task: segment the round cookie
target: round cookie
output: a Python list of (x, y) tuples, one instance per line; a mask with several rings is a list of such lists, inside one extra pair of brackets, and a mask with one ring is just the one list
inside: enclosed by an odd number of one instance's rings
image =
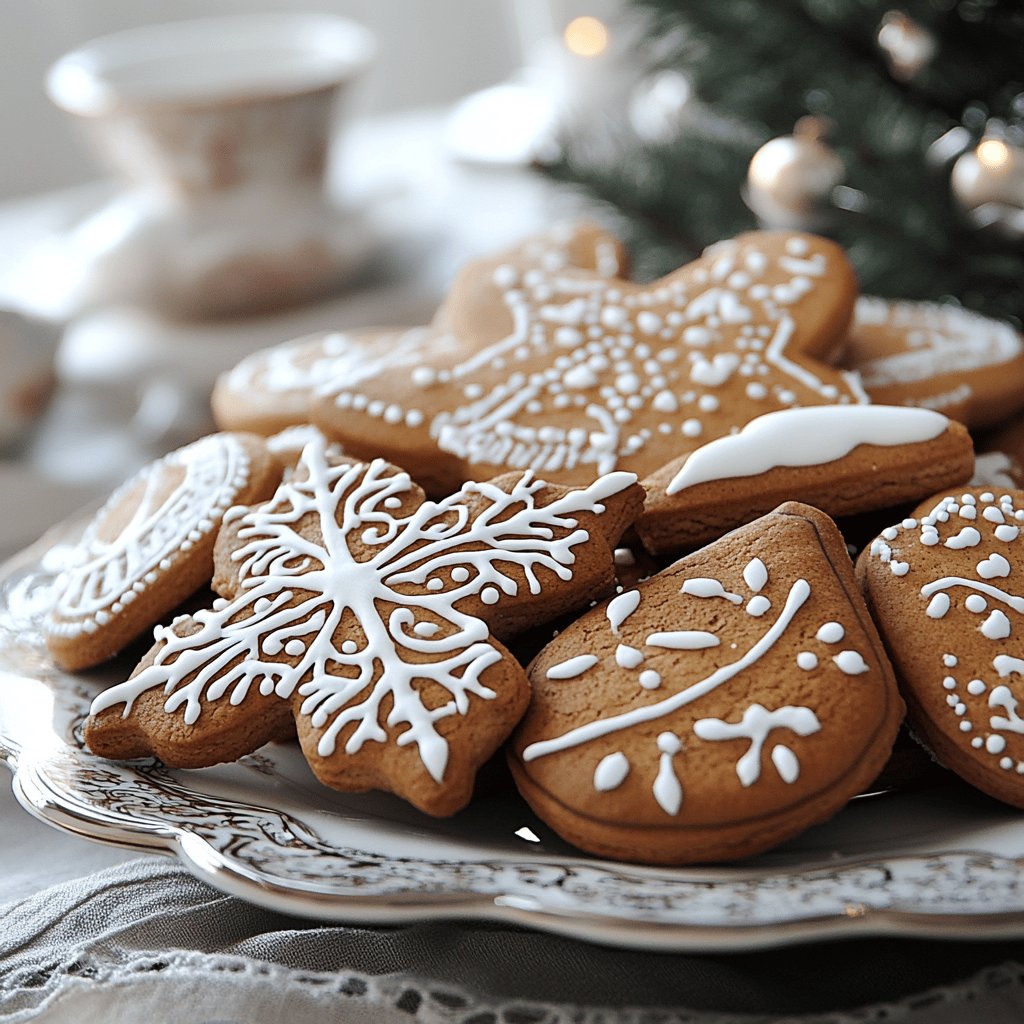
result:
[(223, 433), (207, 436), (150, 464), (119, 488), (108, 500), (87, 527), (55, 585), (53, 602), (44, 624), (46, 644), (55, 662), (69, 671), (90, 667), (110, 658), (209, 580), (213, 572), (213, 548), (223, 516), (232, 505), (262, 500), (272, 494), (281, 472), (260, 438), (246, 434)]
[(1024, 406), (1024, 339), (1010, 326), (953, 305), (861, 297), (856, 304), (854, 318), (842, 358), (842, 365), (860, 375), (864, 388), (875, 404), (910, 405), (938, 410), (972, 428), (992, 426)]
[[(214, 420), (222, 430), (242, 430), (270, 436), (292, 426), (310, 423), (311, 403), (318, 394), (333, 394), (341, 388), (354, 386), (365, 376), (387, 375), (390, 364), (410, 350), (414, 353), (435, 348), (452, 349), (460, 330), (460, 306), (444, 303), (430, 327), (402, 328), (366, 328), (352, 331), (320, 333), (258, 351), (218, 378), (211, 399)], [(627, 262), (620, 242), (592, 224), (575, 225), (558, 225), (545, 233), (528, 238), (502, 254), (501, 259), (524, 270), (537, 267), (551, 274), (571, 266), (589, 270), (609, 278), (623, 272)], [(473, 290), (472, 274), (463, 271), (454, 291)], [(371, 443), (364, 456), (376, 457)]]
[(906, 520), (886, 529), (858, 559), (857, 573), (894, 665), (907, 703), (910, 723), (943, 765), (989, 795), (1024, 808), (1024, 722), (1018, 705), (1024, 694), (1024, 581), (1024, 490), (995, 491), (973, 488), (923, 503)]
[(856, 380), (825, 363), (845, 338), (857, 290), (853, 271), (839, 247), (815, 236), (782, 232), (755, 232), (711, 247), (699, 260), (651, 284), (639, 284), (569, 267), (555, 272), (523, 267), (502, 258), (479, 261), (461, 274), (447, 300), (443, 319), (451, 344), (424, 344), (389, 360), (386, 370), (316, 397), (312, 420), (360, 458), (378, 452), (405, 466), (430, 489), (451, 490), (462, 480), (528, 468), (557, 483), (579, 484), (619, 468), (647, 477), (674, 458), (740, 427), (763, 412), (798, 406), (853, 403), (865, 400)]
[(533, 692), (530, 707), (510, 745), (510, 764), (518, 787), (536, 813), (564, 839), (600, 856), (659, 865), (731, 860), (756, 854), (831, 816), (875, 778), (889, 756), (903, 713), (890, 665), (857, 587), (841, 536), (826, 515), (804, 504), (787, 503), (588, 613), (545, 648), (528, 669)]
[(317, 778), (340, 791), (390, 790), (431, 815), (450, 815), (468, 803), (476, 771), (496, 750), (525, 710), (529, 690), (524, 671), (498, 640), (606, 593), (614, 581), (613, 548), (642, 505), (642, 491), (630, 474), (611, 474), (578, 491), (547, 485), (527, 473), (469, 485), (440, 503), (427, 502), (408, 474), (379, 460), (366, 465), (332, 455), (315, 439), (269, 503), (233, 512), (218, 540), (213, 588), (223, 597), (209, 608), (156, 631), (156, 644), (130, 679), (97, 696), (85, 728), (86, 743), (97, 755), (122, 758), (155, 754), (172, 766), (197, 767), (236, 758), (280, 734), (286, 716), (293, 715), (304, 754)]
[(784, 500), (800, 500), (836, 517), (854, 515), (917, 500), (945, 486), (963, 485), (970, 479), (974, 464), (972, 440), (964, 427), (931, 410), (886, 406), (817, 406), (769, 413), (750, 421), (740, 432), (722, 437), (674, 461), (643, 482), (649, 497), (635, 529), (651, 553), (680, 550), (715, 538), (770, 511)]
[(334, 389), (386, 365), (388, 359), (405, 347), (418, 343), (431, 332), (427, 328), (371, 328), (354, 331), (319, 333), (255, 352), (217, 379), (211, 397), (214, 420), (220, 429), (243, 431), (269, 436), (291, 427), (309, 423), (311, 401), (318, 389)]

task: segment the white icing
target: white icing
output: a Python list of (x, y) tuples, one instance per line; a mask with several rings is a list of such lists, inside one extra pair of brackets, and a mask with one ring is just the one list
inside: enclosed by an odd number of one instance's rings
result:
[[(124, 703), (126, 717), (140, 693), (163, 689), (168, 714), (183, 708), (185, 724), (197, 722), (204, 704), (226, 697), (238, 705), (254, 686), (261, 695), (290, 700), (295, 693), (304, 698), (298, 711), (322, 732), (317, 753), (332, 756), (339, 734), (352, 724), (343, 751), (354, 756), (367, 741), (387, 742), (385, 726), (405, 726), (394, 741), (402, 747), (413, 743), (429, 776), (440, 783), (448, 760), (448, 742), (436, 727), (445, 716), (469, 714), (471, 702), (497, 696), (483, 681), (485, 671), (502, 660), (484, 621), (459, 610), (458, 603), (491, 590), (514, 594), (517, 586), (508, 573), (514, 565), (532, 595), (541, 592), (540, 571), (568, 582), (577, 556), (573, 549), (590, 538), (574, 515), (603, 512), (602, 501), (634, 483), (632, 474), (614, 474), (538, 508), (535, 495), (545, 486), (527, 473), (504, 490), (489, 483), (471, 483), (441, 503), (423, 502), (401, 517), (385, 508), (386, 498), (413, 494), (412, 479), (382, 462), (330, 464), (321, 441), (312, 441), (303, 452), (298, 471), (281, 485), (271, 501), (241, 516), (236, 530), (240, 545), (233, 553), (241, 585), (239, 594), (223, 608), (196, 612), (197, 633), (182, 637), (166, 626), (155, 630), (158, 647), (153, 663), (133, 678), (100, 694), (93, 703), (93, 713)], [(423, 678), (450, 694), (448, 702), (427, 708), (414, 683)], [(305, 653), (293, 663), (274, 660), (273, 653), (293, 638), (304, 640)], [(415, 634), (414, 625), (425, 616), (442, 627), (430, 638)], [(457, 565), (473, 568), (466, 583), (443, 583)], [(379, 719), (383, 701), (392, 705), (384, 724)]]
[(686, 650), (696, 650), (719, 646), (720, 642), (719, 638), (713, 634), (705, 631), (682, 630), (678, 631), (658, 632), (648, 635), (645, 641), (647, 645), (669, 649)]
[(977, 564), (976, 569), (978, 575), (987, 580), (999, 577), (1005, 577), (1009, 576), (1011, 571), (1010, 564), (1004, 556), (998, 553), (994, 553), (989, 556)]
[(839, 642), (845, 637), (845, 628), (838, 622), (831, 621), (823, 624), (816, 633), (816, 638), (823, 643), (834, 644)]
[(605, 611), (613, 634), (618, 635), (620, 627), (639, 605), (641, 598), (640, 592), (634, 590), (625, 592), (612, 599)]
[[(760, 778), (762, 749), (770, 733), (775, 729), (784, 728), (804, 737), (821, 730), (821, 724), (816, 715), (810, 708), (786, 706), (770, 711), (756, 702), (747, 708), (739, 723), (729, 723), (719, 719), (701, 719), (694, 722), (693, 731), (699, 738), (710, 741), (749, 739), (751, 744), (736, 763), (737, 776), (742, 787), (750, 787)], [(795, 781), (799, 773), (799, 763), (790, 751), (790, 759), (783, 757), (789, 778), (783, 777), (786, 782)]]
[(765, 614), (771, 607), (771, 603), (768, 598), (762, 595), (755, 595), (748, 603), (746, 607), (747, 613), (754, 617), (759, 617)]
[[(123, 606), (130, 604), (172, 566), (179, 551), (191, 549), (202, 537), (212, 534), (249, 479), (250, 463), (245, 449), (233, 435), (227, 433), (210, 435), (151, 464), (116, 491), (101, 509), (66, 562), (54, 590), (56, 596), (44, 628), (52, 635), (70, 636), (94, 632), (109, 621), (115, 604)], [(112, 539), (104, 539), (103, 530), (112, 513), (131, 499), (131, 515)], [(168, 491), (167, 483), (181, 477)]]
[(666, 813), (672, 816), (679, 815), (683, 798), (682, 787), (676, 774), (672, 758), (681, 751), (682, 745), (678, 737), (670, 732), (663, 732), (658, 736), (657, 745), (660, 753), (658, 773), (654, 782), (652, 789), (655, 800)]
[(976, 528), (968, 526), (963, 528), (955, 535), (949, 538), (945, 542), (945, 547), (956, 550), (976, 546), (981, 542), (981, 535)]
[(648, 690), (657, 689), (661, 684), (661, 676), (657, 671), (648, 669), (640, 673), (639, 680), (640, 684), (643, 688)]
[(599, 659), (592, 655), (581, 655), (569, 659), (553, 666), (546, 671), (546, 678), (553, 680), (566, 680), (575, 678), (585, 673), (597, 663)]
[(748, 562), (743, 571), (743, 577), (746, 584), (751, 591), (757, 593), (768, 583), (768, 571), (763, 561), (759, 558), (755, 557)]
[(707, 578), (686, 579), (681, 588), (681, 593), (701, 598), (713, 598), (718, 597), (723, 598), (735, 604), (743, 604), (743, 598), (739, 595), (726, 591), (721, 582), (715, 579)]
[(639, 666), (644, 660), (644, 655), (642, 651), (634, 647), (623, 644), (619, 644), (616, 650), (615, 658), (618, 666), (625, 669), (633, 669)]
[(833, 656), (832, 660), (841, 671), (848, 675), (859, 675), (869, 671), (869, 667), (860, 653), (852, 650), (845, 650)]
[(704, 678), (678, 691), (657, 703), (633, 708), (625, 712), (585, 723), (558, 737), (535, 742), (526, 747), (522, 755), (525, 762), (554, 753), (570, 749), (598, 738), (647, 722), (658, 720), (699, 699), (721, 686), (758, 661), (783, 635), (797, 613), (810, 596), (810, 586), (806, 580), (798, 579), (791, 586), (782, 610), (777, 618), (760, 638), (736, 660), (721, 666)]
[(606, 792), (618, 788), (629, 774), (630, 766), (627, 758), (622, 752), (616, 751), (602, 758), (594, 772), (593, 783), (595, 789), (599, 792)]
[(929, 410), (882, 406), (825, 405), (772, 412), (753, 419), (737, 434), (717, 438), (691, 453), (665, 490), (670, 496), (690, 487), (712, 481), (757, 475), (778, 468), (796, 468), (831, 462), (846, 456), (861, 444), (895, 446), (923, 442), (936, 438), (947, 429), (949, 421), (945, 416)]
[(806, 651), (798, 652), (796, 660), (798, 667), (806, 671), (810, 671), (817, 667), (818, 663), (818, 657), (812, 652)]

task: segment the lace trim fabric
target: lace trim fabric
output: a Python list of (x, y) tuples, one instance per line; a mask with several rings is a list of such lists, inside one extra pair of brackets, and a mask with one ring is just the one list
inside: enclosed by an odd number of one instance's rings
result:
[[(0, 984), (0, 1021), (10, 1024), (37, 1019), (117, 1022), (146, 1019), (150, 1024), (183, 1019), (183, 1008), (194, 1004), (197, 994), (210, 1017), (202, 1017), (202, 1024), (262, 1024), (261, 1009), (271, 993), (275, 1004), (288, 1003), (289, 1024), (336, 1024), (340, 1021), (417, 1022), (424, 1024), (770, 1024), (954, 1024), (967, 1018), (998, 1024), (1020, 1021), (1024, 1009), (1024, 964), (1008, 963), (985, 969), (961, 984), (936, 988), (896, 1002), (880, 1003), (850, 1011), (808, 1015), (721, 1014), (675, 1008), (640, 1008), (582, 1007), (480, 998), (456, 986), (391, 975), (376, 977), (347, 970), (332, 974), (300, 971), (238, 957), (173, 952), (136, 957), (114, 965), (85, 957), (13, 975)], [(155, 1006), (164, 1006), (167, 1017), (153, 1016)]]

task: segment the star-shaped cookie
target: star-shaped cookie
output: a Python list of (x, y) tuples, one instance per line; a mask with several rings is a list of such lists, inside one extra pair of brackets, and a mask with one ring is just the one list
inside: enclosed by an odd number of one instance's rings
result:
[(555, 270), (522, 266), (500, 258), (480, 261), (463, 272), (446, 301), (443, 320), (455, 341), (440, 345), (430, 340), (396, 354), (383, 369), (313, 401), (313, 422), (361, 458), (381, 454), (403, 465), (430, 489), (454, 488), (463, 480), (528, 468), (555, 482), (578, 484), (619, 468), (647, 476), (681, 454), (740, 428), (757, 415), (781, 408), (864, 401), (855, 378), (824, 363), (844, 339), (857, 293), (853, 271), (839, 247), (811, 234), (757, 232), (714, 245), (697, 261), (652, 284), (639, 284), (568, 266)]

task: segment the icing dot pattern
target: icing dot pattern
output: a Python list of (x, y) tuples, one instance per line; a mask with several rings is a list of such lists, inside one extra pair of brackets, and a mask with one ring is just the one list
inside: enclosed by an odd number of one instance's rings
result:
[[(426, 343), (409, 378), (409, 387), (441, 410), (429, 421), (429, 433), (440, 449), (473, 464), (577, 475), (583, 466), (604, 474), (621, 466), (649, 473), (687, 449), (742, 427), (754, 414), (798, 406), (857, 403), (866, 400), (858, 383), (848, 375), (786, 350), (800, 333), (800, 313), (832, 270), (833, 253), (821, 241), (793, 235), (782, 247), (755, 233), (712, 246), (700, 260), (651, 285), (639, 285), (573, 269), (551, 276), (508, 263), (493, 269), (490, 281), (513, 326), (509, 335), (464, 355), (465, 346)], [(334, 407), (384, 416), (374, 404), (397, 369), (391, 364), (376, 375), (338, 389)], [(396, 408), (394, 418), (400, 422), (407, 410)]]
[[(943, 548), (951, 552), (949, 574), (933, 579), (918, 577), (912, 585), (919, 589), (923, 616), (933, 620), (945, 620), (962, 609), (971, 621), (967, 628), (992, 644), (987, 659), (975, 668), (976, 676), (963, 664), (965, 656), (954, 649), (942, 653), (937, 673), (949, 719), (946, 728), (961, 736), (966, 748), (990, 757), (1001, 771), (1024, 773), (1024, 758), (1007, 755), (1008, 736), (1024, 735), (1024, 722), (1011, 683), (1024, 676), (1024, 660), (1007, 652), (1007, 643), (1014, 644), (1024, 606), (1013, 558), (1020, 529), (1010, 525), (1024, 519), (1013, 495), (984, 491), (944, 497), (918, 522), (911, 520), (882, 534), (869, 548), (869, 557), (890, 563), (898, 557), (914, 567), (916, 550)], [(955, 625), (951, 622), (945, 631), (954, 635)]]

